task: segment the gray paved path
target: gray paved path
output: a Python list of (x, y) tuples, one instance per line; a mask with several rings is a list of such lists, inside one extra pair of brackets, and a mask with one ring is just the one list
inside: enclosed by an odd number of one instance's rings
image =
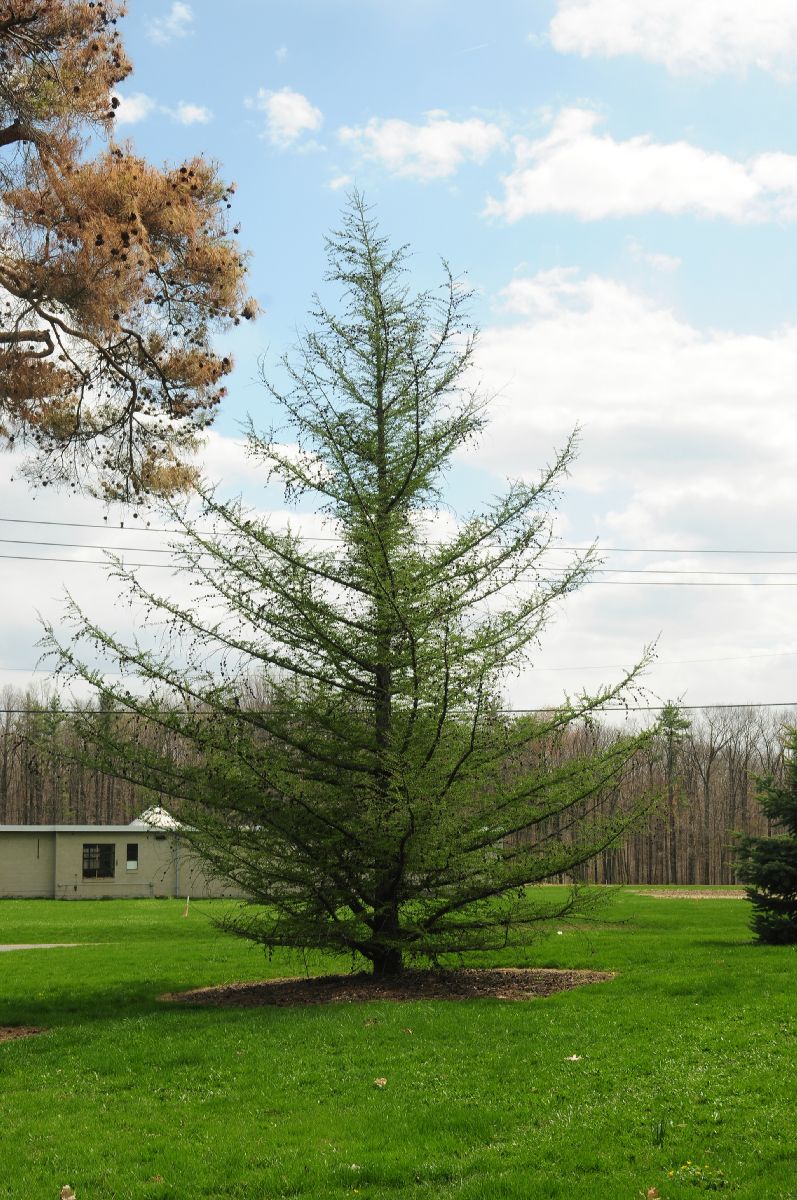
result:
[(0, 944), (0, 952), (6, 952), (18, 950), (26, 950), (52, 948), (67, 947), (71, 947), (79, 945), (78, 943), (40, 943), (38, 944)]

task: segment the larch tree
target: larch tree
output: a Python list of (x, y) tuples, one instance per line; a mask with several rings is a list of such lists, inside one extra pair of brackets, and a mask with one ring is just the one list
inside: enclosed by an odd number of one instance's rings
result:
[[(441, 482), (453, 456), (474, 444), (486, 424), (486, 403), (471, 387), (474, 340), (466, 319), (467, 295), (449, 275), (442, 292), (411, 295), (405, 284), (406, 251), (390, 249), (356, 195), (329, 246), (329, 281), (341, 289), (344, 302), (333, 310), (317, 300), (312, 328), (286, 366), (288, 385), (272, 389), (299, 444), (250, 434), (250, 451), (293, 501), (310, 502), (326, 520), (329, 540), (316, 542), (206, 493), (200, 522), (186, 520), (176, 554), (198, 591), (190, 607), (152, 589), (119, 564), (135, 604), (148, 606), (147, 626), (165, 621), (167, 645), (128, 645), (70, 604), (71, 642), (48, 629), (45, 642), (65, 673), (95, 685), (99, 707), (117, 714), (101, 733), (92, 713), (83, 716), (94, 765), (146, 787), (179, 806), (187, 836), (215, 873), (237, 883), (252, 899), (226, 921), (228, 929), (269, 947), (316, 948), (365, 957), (379, 976), (399, 973), (408, 960), (521, 944), (534, 924), (580, 904), (578, 896), (527, 890), (529, 885), (560, 878), (621, 837), (648, 801), (617, 803), (625, 773), (649, 735), (619, 736), (597, 751), (556, 759), (553, 750), (570, 728), (625, 695), (635, 676), (544, 713), (505, 712), (506, 673), (524, 665), (555, 607), (587, 578), (595, 558), (590, 549), (563, 569), (550, 566), (553, 503), (574, 451), (570, 441), (533, 482), (517, 480), (485, 510), (446, 532)], [(119, 685), (86, 664), (87, 648), (104, 653), (133, 679)], [(152, 723), (182, 749), (166, 754), (141, 732)]]
[(770, 776), (759, 783), (758, 796), (761, 806), (768, 819), (782, 831), (770, 836), (742, 836), (738, 840), (737, 875), (740, 881), (748, 885), (747, 895), (753, 906), (751, 926), (759, 942), (769, 944), (797, 944), (797, 728), (786, 729), (784, 779), (779, 785)]
[(223, 380), (233, 363), (209, 343), (213, 330), (255, 314), (256, 306), (244, 293), (245, 263), (226, 218), (232, 189), (220, 180), (217, 167), (200, 156), (161, 170), (113, 138), (116, 89), (131, 71), (116, 24), (125, 11), (119, 0), (0, 0), (0, 439), (11, 445), (28, 442), (35, 449), (29, 470), (43, 482), (78, 484), (109, 498), (136, 499), (144, 493), (169, 494), (188, 488), (193, 477), (190, 456), (224, 392)]

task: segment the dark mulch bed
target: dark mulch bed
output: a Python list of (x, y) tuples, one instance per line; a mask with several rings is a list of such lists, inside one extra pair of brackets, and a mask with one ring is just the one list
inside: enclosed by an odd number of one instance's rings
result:
[(0, 1043), (22, 1038), (33, 1037), (46, 1031), (40, 1027), (17, 1026), (0, 1026)]
[(409, 971), (397, 978), (384, 980), (366, 974), (330, 975), (306, 978), (282, 978), (252, 983), (236, 983), (165, 994), (160, 999), (189, 1005), (227, 1007), (288, 1006), (328, 1003), (347, 1003), (377, 1000), (410, 1001), (429, 999), (457, 1001), (475, 999), (528, 1000), (585, 985), (607, 981), (615, 976), (608, 972), (537, 969), (496, 968), (492, 969), (464, 969), (449, 971)]

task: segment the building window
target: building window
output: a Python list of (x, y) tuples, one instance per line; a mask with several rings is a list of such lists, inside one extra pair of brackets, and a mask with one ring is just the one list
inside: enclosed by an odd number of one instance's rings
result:
[(115, 871), (115, 844), (93, 844), (83, 843), (83, 878), (113, 878)]
[(133, 843), (131, 844), (127, 844), (126, 867), (127, 871), (137, 870), (139, 865), (138, 856), (139, 848), (137, 843)]

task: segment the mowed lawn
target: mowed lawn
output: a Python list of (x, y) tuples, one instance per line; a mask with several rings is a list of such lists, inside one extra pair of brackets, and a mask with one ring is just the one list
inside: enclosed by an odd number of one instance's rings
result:
[[(563, 928), (531, 945), (522, 964), (618, 971), (615, 980), (528, 1002), (485, 1001), (351, 1004), (290, 1009), (198, 1010), (158, 1002), (159, 993), (211, 983), (301, 973), (301, 962), (263, 952), (218, 933), (208, 919), (222, 904), (193, 904), (187, 920), (178, 901), (0, 901), (0, 942), (78, 941), (82, 947), (0, 954), (0, 1024), (44, 1025), (45, 1036), (0, 1044), (0, 1198), (56, 1200), (63, 1184), (71, 1184), (78, 1200), (198, 1200), (202, 1197), (278, 1198), (400, 1197), (631, 1200), (655, 1188), (664, 1200), (712, 1191), (750, 1200), (796, 1200), (797, 1189), (797, 951), (752, 946), (743, 900), (658, 899), (629, 889), (621, 892), (596, 927)], [(316, 957), (306, 967), (315, 972), (330, 966)]]

